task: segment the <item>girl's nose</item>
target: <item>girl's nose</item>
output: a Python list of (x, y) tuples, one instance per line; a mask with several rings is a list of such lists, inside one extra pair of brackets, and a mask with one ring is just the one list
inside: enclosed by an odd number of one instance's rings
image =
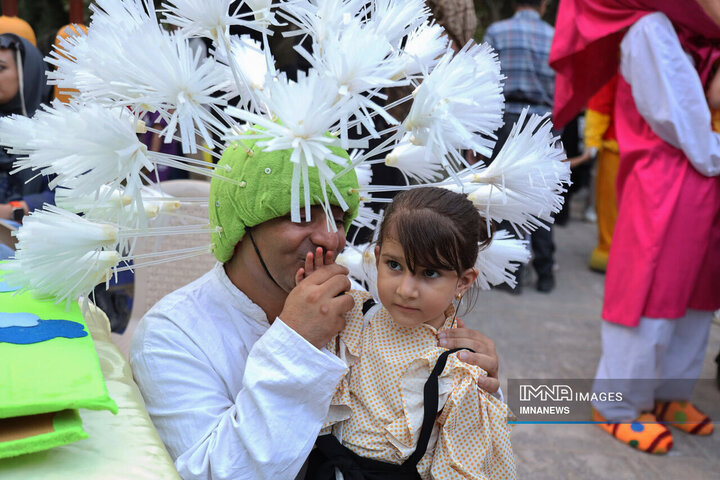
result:
[(416, 283), (414, 277), (410, 272), (405, 272), (402, 276), (397, 287), (396, 291), (398, 295), (404, 298), (413, 298), (417, 296), (417, 290)]

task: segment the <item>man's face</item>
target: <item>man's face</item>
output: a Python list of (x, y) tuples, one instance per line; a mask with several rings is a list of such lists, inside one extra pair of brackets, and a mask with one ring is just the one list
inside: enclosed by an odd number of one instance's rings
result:
[[(336, 255), (343, 250), (346, 241), (343, 221), (344, 213), (340, 207), (332, 207), (332, 219), (338, 230), (334, 232), (328, 230), (325, 213), (321, 207), (316, 206), (311, 209), (311, 220), (307, 222), (296, 223), (291, 221), (289, 216), (277, 218), (263, 223), (252, 228), (252, 234), (256, 244), (270, 273), (283, 290), (289, 292), (295, 285), (295, 275), (299, 268), (303, 266), (308, 252), (315, 252), (317, 247), (322, 247), (324, 251), (334, 251)], [(246, 235), (242, 242), (250, 241)]]
[(18, 73), (14, 58), (14, 51), (11, 49), (0, 48), (0, 104), (4, 104), (12, 100), (17, 93), (19, 88)]

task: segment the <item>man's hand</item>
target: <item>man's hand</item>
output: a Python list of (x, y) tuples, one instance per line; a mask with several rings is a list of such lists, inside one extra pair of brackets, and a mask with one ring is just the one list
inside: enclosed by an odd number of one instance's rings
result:
[[(354, 302), (352, 296), (343, 294), (351, 288), (347, 268), (336, 264), (323, 265), (318, 268), (310, 258), (310, 267), (313, 271), (303, 279), (304, 269), (300, 269), (296, 278), (297, 286), (289, 293), (279, 318), (317, 348), (325, 346), (333, 336), (339, 333), (345, 326), (344, 314), (353, 308)], [(324, 260), (321, 252), (320, 259)]]
[(444, 330), (438, 334), (439, 344), (441, 347), (449, 349), (460, 348), (468, 348), (474, 350), (475, 353), (467, 351), (457, 352), (458, 359), (472, 365), (478, 366), (487, 372), (488, 376), (478, 378), (478, 386), (491, 394), (497, 392), (499, 388), (498, 371), (498, 359), (493, 341), (488, 337), (474, 330), (467, 328), (461, 319), (457, 319), (458, 328)]

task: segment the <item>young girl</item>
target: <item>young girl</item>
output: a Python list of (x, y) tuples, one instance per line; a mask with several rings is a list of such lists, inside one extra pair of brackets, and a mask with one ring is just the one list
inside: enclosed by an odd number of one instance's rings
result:
[(456, 327), (454, 301), (459, 301), (470, 289), (479, 273), (474, 267), (479, 249), (489, 245), (486, 225), (471, 201), (463, 195), (439, 188), (425, 187), (405, 191), (397, 195), (385, 214), (375, 249), (377, 268), (377, 291), (381, 304), (374, 305), (368, 292), (350, 290), (356, 305), (346, 316), (346, 327), (328, 347), (348, 362), (349, 372), (337, 387), (327, 422), (310, 457), (307, 479), (336, 479), (336, 468), (346, 479), (413, 478), (515, 478), (516, 470), (509, 438), (508, 409), (505, 404), (477, 387), (477, 379), (486, 372), (457, 360), (455, 352), (438, 347), (437, 333)]

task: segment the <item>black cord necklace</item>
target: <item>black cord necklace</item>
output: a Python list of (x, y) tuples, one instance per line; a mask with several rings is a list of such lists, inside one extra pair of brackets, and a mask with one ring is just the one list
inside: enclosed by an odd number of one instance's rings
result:
[(247, 227), (246, 231), (250, 239), (255, 251), (264, 270), (266, 274), (272, 281), (276, 286), (282, 290), (284, 290), (278, 283), (271, 274), (268, 269), (258, 248), (253, 238), (251, 228)]

